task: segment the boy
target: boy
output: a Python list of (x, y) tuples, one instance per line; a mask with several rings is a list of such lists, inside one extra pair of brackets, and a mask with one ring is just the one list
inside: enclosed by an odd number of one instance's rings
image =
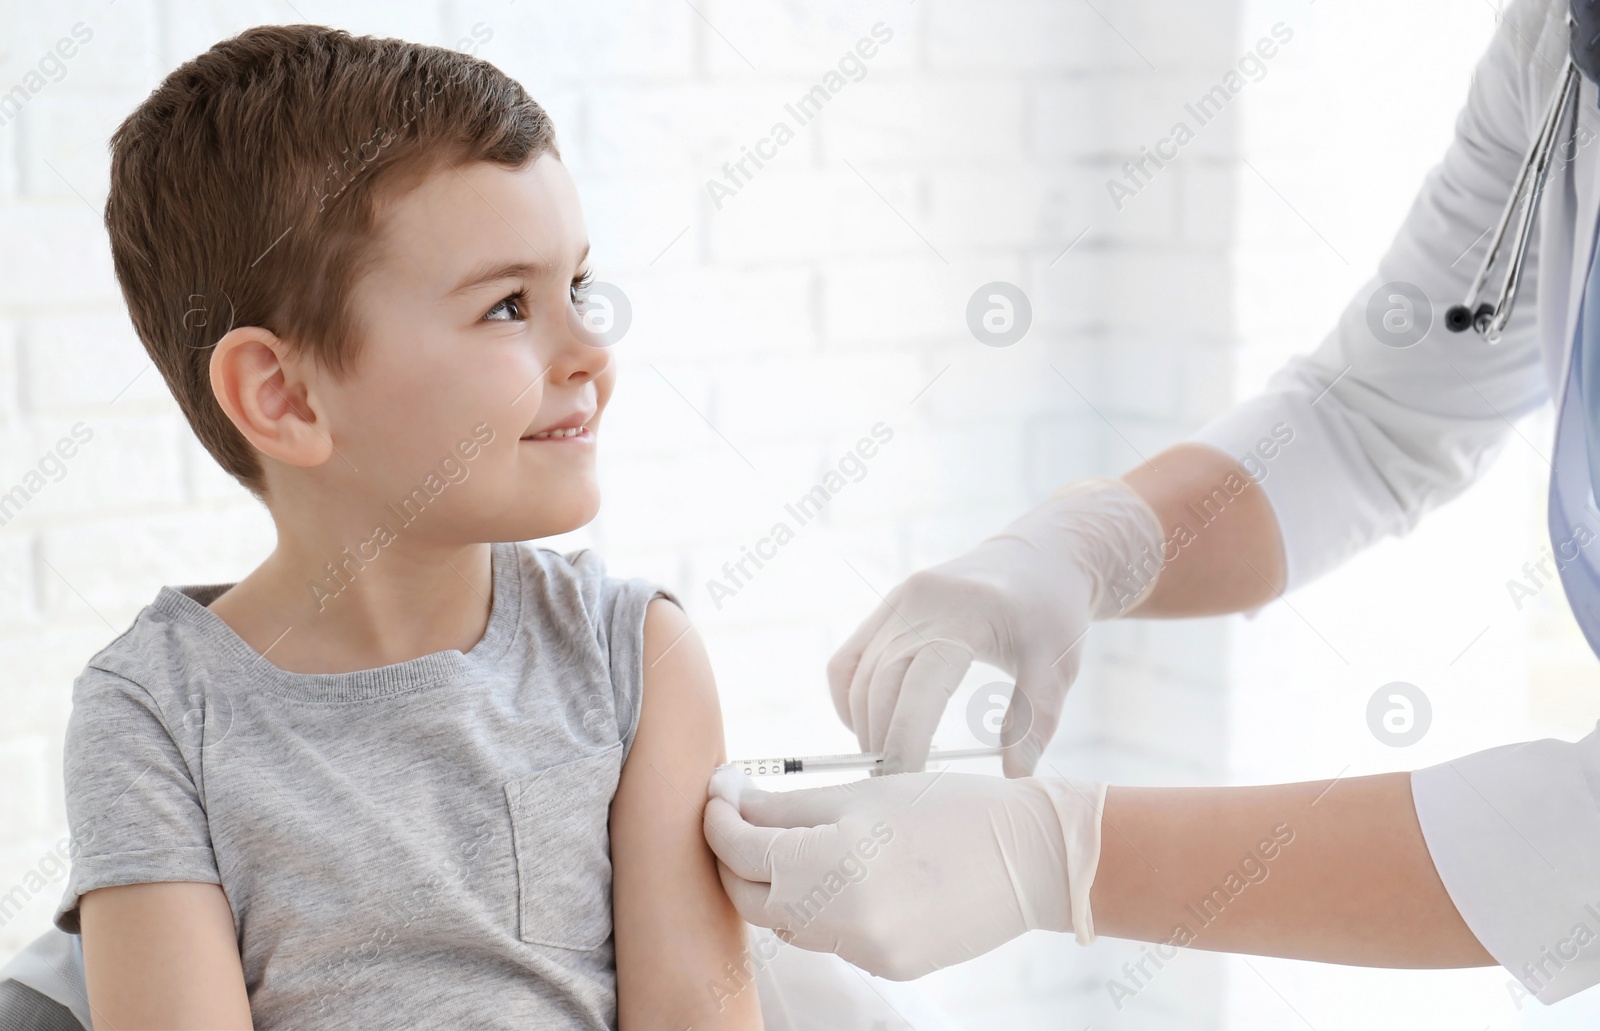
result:
[(271, 512), (277, 547), (239, 583), (166, 588), (77, 678), (66, 749), (66, 786), (75, 860), (55, 925), (80, 934), (93, 1019), (106, 1027), (761, 1027), (755, 991), (712, 1002), (706, 987), (743, 960), (743, 925), (723, 893), (700, 827), (712, 767), (724, 758), (716, 691), (702, 645), (669, 592), (644, 581), (610, 579), (592, 551), (565, 556), (512, 543), (572, 530), (598, 509), (594, 445), (616, 372), (578, 314), (590, 276), (581, 210), (543, 109), (487, 62), (447, 50), (307, 25), (247, 30), (178, 68), (114, 133), (107, 217), (116, 271), (138, 334), (205, 448)]

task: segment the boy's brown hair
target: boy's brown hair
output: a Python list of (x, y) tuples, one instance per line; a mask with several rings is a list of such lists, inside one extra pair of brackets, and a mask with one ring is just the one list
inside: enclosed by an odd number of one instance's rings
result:
[(338, 376), (352, 371), (359, 344), (346, 307), (350, 290), (371, 254), (377, 205), (444, 165), (486, 160), (515, 168), (545, 152), (560, 157), (547, 114), (516, 82), (483, 60), (453, 50), (309, 25), (256, 27), (220, 43), (173, 71), (111, 136), (110, 186), (105, 213), (116, 274), (137, 333), (201, 442), (224, 468), (257, 496), (264, 494), (260, 457), (220, 408), (209, 383), (210, 348), (234, 325), (267, 328)]

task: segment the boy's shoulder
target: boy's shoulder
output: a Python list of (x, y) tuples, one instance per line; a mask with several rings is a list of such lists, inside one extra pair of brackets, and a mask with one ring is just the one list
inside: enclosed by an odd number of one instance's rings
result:
[(600, 552), (590, 548), (582, 548), (564, 552), (524, 542), (516, 546), (525, 575), (525, 589), (537, 597), (535, 611), (523, 613), (526, 619), (564, 614), (577, 615), (570, 606), (575, 596), (581, 603), (583, 615), (589, 623), (603, 628), (612, 617), (619, 604), (642, 597), (646, 600), (658, 593), (677, 599), (669, 589), (647, 578), (613, 576)]
[[(195, 718), (203, 709), (203, 681), (213, 678), (219, 661), (185, 619), (184, 605), (205, 610), (200, 602), (171, 588), (162, 588), (155, 598), (135, 616), (127, 628), (90, 657), (72, 683), (72, 719), (121, 725), (127, 730), (155, 728), (142, 716), (130, 723), (131, 715), (147, 711), (179, 744), (190, 736)], [(184, 588), (210, 600), (230, 584), (209, 584), (200, 588)]]
[(567, 551), (561, 551), (529, 542), (519, 542), (514, 546), (525, 569), (532, 569), (538, 575), (548, 579), (573, 580), (598, 582), (608, 579), (607, 566), (600, 553), (591, 548), (583, 548)]
[(615, 578), (608, 575), (606, 563), (597, 551), (586, 548), (563, 552), (526, 542), (514, 544), (520, 566), (524, 595), (533, 597), (534, 606), (523, 610), (524, 619), (545, 617), (555, 611), (550, 606), (565, 601), (569, 606), (574, 595), (581, 599), (584, 613), (592, 617), (607, 590), (615, 588)]
[[(184, 611), (186, 606), (203, 610), (203, 603), (173, 587), (162, 587), (154, 600), (138, 612), (129, 626), (90, 657), (73, 683), (73, 700), (76, 705), (107, 694), (148, 698), (148, 703), (165, 722), (185, 720), (184, 714), (195, 708), (194, 682), (201, 668), (215, 665), (207, 656), (204, 639), (192, 631), (193, 613)], [(219, 584), (183, 588), (207, 600), (231, 585)]]

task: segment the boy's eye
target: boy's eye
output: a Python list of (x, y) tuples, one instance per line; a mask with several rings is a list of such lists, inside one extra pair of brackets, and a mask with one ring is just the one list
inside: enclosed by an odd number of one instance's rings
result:
[(594, 281), (593, 269), (585, 269), (579, 275), (574, 277), (571, 286), (571, 298), (575, 305), (583, 303), (587, 298), (587, 291)]
[(524, 308), (526, 300), (526, 291), (518, 291), (502, 299), (484, 315), (484, 321), (521, 321), (524, 317)]
[[(527, 292), (524, 288), (503, 298), (485, 313), (483, 317), (484, 321), (522, 321), (526, 318)], [(593, 271), (587, 269), (573, 278), (571, 285), (571, 300), (575, 305), (583, 303), (587, 298), (587, 291), (594, 281)]]

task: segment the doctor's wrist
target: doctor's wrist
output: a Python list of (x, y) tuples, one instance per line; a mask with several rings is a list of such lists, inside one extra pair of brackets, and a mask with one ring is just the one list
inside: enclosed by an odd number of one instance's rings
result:
[(1095, 939), (1089, 896), (1099, 859), (1101, 813), (1107, 784), (1095, 782), (1071, 782), (1055, 778), (1025, 777), (1012, 781), (1019, 795), (1024, 820), (1041, 835), (1035, 849), (1022, 848), (1019, 867), (1013, 875), (1018, 883), (1020, 908), (1028, 928), (1074, 934), (1080, 944), (1088, 944)]
[(1123, 480), (1111, 477), (1090, 477), (1068, 482), (1055, 491), (1046, 503), (1075, 540), (1068, 554), (1092, 581), (1090, 613), (1093, 620), (1111, 620), (1136, 608), (1153, 591), (1163, 565), (1165, 529), (1163, 522), (1145, 498)]
[(1044, 879), (1041, 885), (1052, 905), (1053, 922), (1038, 928), (1073, 934), (1080, 945), (1090, 945), (1096, 938), (1090, 903), (1090, 893), (1098, 868), (1101, 849), (1102, 814), (1108, 784), (1104, 782), (1078, 782), (1055, 778), (1026, 778), (1047, 798), (1055, 814), (1059, 836), (1056, 842), (1058, 858), (1051, 877)]

